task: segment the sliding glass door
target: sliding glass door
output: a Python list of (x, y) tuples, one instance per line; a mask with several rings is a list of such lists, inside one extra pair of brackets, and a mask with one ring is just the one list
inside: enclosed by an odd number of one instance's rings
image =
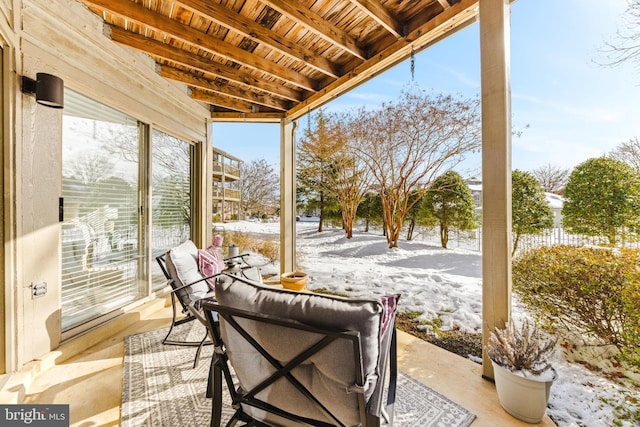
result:
[(152, 134), (152, 207), (152, 231), (151, 235), (153, 263), (152, 268), (152, 289), (156, 290), (166, 286), (166, 280), (154, 258), (190, 238), (192, 210), (191, 201), (191, 171), (193, 146), (185, 142), (160, 131), (154, 130)]
[[(67, 89), (63, 117), (62, 172), (62, 196), (60, 201), (63, 214), (61, 243), (62, 297), (62, 329), (64, 333), (114, 312), (133, 301), (148, 296), (151, 291), (162, 288), (167, 283), (153, 258), (191, 237), (191, 172), (193, 149), (188, 143), (156, 130), (149, 135), (150, 127), (129, 116)], [(149, 253), (152, 257), (151, 269), (147, 262)], [(151, 218), (144, 218), (146, 212), (151, 212)]]

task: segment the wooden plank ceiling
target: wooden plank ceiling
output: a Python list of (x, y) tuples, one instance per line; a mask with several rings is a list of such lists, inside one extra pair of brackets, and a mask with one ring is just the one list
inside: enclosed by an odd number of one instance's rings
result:
[(478, 0), (80, 0), (106, 22), (105, 34), (117, 43), (147, 53), (156, 61), (158, 72), (162, 77), (188, 85), (192, 98), (209, 105), (214, 120), (241, 121), (276, 121), (286, 117), (296, 119), (396, 64), (476, 19)]

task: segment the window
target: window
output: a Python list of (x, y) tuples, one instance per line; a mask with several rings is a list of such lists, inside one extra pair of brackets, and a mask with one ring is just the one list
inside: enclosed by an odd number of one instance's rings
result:
[[(192, 208), (191, 203), (191, 175), (193, 147), (188, 143), (157, 130), (152, 131), (150, 147), (151, 179), (151, 222), (141, 216), (148, 196), (147, 144), (148, 126), (129, 116), (69, 90), (65, 90), (65, 107), (63, 115), (62, 184), (63, 212), (62, 236), (62, 330), (65, 332), (112, 312), (131, 302), (149, 295), (147, 255), (151, 246), (151, 290), (157, 290), (166, 286), (166, 281), (154, 258), (191, 237)], [(145, 224), (151, 224), (150, 233)]]
[(166, 280), (154, 258), (190, 238), (191, 232), (191, 183), (190, 179), (192, 147), (187, 143), (155, 129), (152, 135), (152, 240), (154, 262), (152, 267), (153, 289), (157, 290), (166, 285)]
[(66, 89), (63, 119), (62, 169), (62, 192), (64, 212), (62, 228), (62, 332), (117, 309), (146, 294), (142, 259), (145, 252), (140, 243), (139, 163), (141, 131), (144, 127), (133, 118)]

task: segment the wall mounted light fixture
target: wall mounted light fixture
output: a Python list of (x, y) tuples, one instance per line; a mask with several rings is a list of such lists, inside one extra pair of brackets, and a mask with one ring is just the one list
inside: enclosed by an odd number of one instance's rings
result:
[(64, 107), (64, 83), (62, 79), (54, 75), (43, 73), (36, 73), (36, 81), (26, 76), (22, 76), (22, 92), (24, 93), (35, 94), (37, 103), (48, 107), (60, 109)]

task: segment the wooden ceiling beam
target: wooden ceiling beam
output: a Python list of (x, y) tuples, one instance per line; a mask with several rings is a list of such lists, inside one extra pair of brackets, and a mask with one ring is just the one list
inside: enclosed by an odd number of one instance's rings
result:
[(437, 0), (443, 8), (445, 10), (452, 6), (451, 5), (449, 1), (447, 0)]
[(303, 47), (283, 37), (263, 26), (217, 3), (203, 0), (176, 0), (176, 2), (189, 9), (222, 26), (240, 34), (256, 42), (271, 48), (287, 56), (305, 63), (310, 67), (327, 75), (336, 78), (343, 74), (342, 68), (336, 64), (326, 59), (309, 49)]
[(295, 120), (341, 95), (347, 91), (367, 81), (385, 71), (391, 67), (410, 57), (412, 48), (418, 52), (430, 46), (456, 31), (474, 22), (478, 14), (478, 0), (461, 0), (445, 11), (430, 19), (419, 22), (414, 21), (408, 34), (402, 39), (397, 39), (368, 60), (354, 67), (344, 76), (329, 84), (321, 90), (291, 108), (287, 113), (287, 119)]
[[(406, 29), (405, 37), (401, 38), (394, 37), (390, 34), (369, 48), (378, 55), (380, 52), (387, 52), (389, 48), (398, 49), (411, 45), (414, 47), (414, 52), (418, 52), (421, 46), (414, 41), (425, 37), (428, 32), (432, 31), (430, 26), (434, 23), (436, 19), (440, 19), (444, 16), (450, 17), (449, 11), (443, 11), (441, 6), (437, 1), (433, 1), (428, 6), (421, 9), (411, 20), (404, 23)], [(345, 64), (344, 68), (347, 73), (362, 69), (364, 64), (360, 60), (352, 59), (349, 63)], [(321, 87), (325, 88), (334, 82), (328, 80), (321, 83)], [(470, 3), (466, 0), (460, 0), (455, 10), (459, 10), (461, 2)], [(457, 18), (453, 17), (451, 22), (455, 22)], [(477, 6), (478, 0), (472, 0)], [(373, 61), (370, 60), (365, 62), (371, 63)], [(467, 19), (466, 14), (464, 19)], [(447, 13), (441, 16), (439, 15)], [(375, 57), (371, 58), (375, 60)]]
[(249, 113), (255, 110), (254, 104), (219, 93), (213, 94), (200, 89), (193, 89), (191, 92), (191, 97), (195, 100), (203, 102), (215, 106), (243, 113)]
[(195, 29), (129, 0), (81, 0), (86, 4), (98, 7), (138, 23), (216, 55), (219, 55), (229, 60), (260, 72), (267, 73), (283, 81), (297, 86), (303, 89), (313, 91), (317, 90), (318, 86), (317, 82), (295, 71), (253, 54), (230, 43), (218, 39), (208, 34)]
[(347, 33), (341, 29), (323, 19), (322, 17), (308, 9), (301, 6), (297, 0), (293, 1), (289, 0), (259, 0), (263, 3), (285, 15), (292, 20), (303, 26), (334, 45), (361, 59), (366, 59), (368, 55), (364, 49)]
[(282, 113), (244, 113), (222, 112), (214, 112), (211, 113), (211, 120), (218, 122), (238, 122), (261, 123), (278, 123), (286, 116)]
[(211, 61), (199, 55), (166, 44), (123, 29), (119, 27), (105, 26), (106, 36), (118, 43), (177, 64), (232, 81), (293, 101), (300, 101), (305, 98), (301, 92), (293, 90), (275, 82), (260, 80), (241, 70), (226, 65)]
[[(403, 37), (404, 30), (402, 24), (385, 8), (381, 4), (378, 0), (352, 0), (350, 1), (359, 7), (380, 25), (397, 38)], [(443, 2), (447, 0), (439, 0)]]
[[(412, 18), (412, 20), (406, 23), (408, 30), (406, 40), (411, 42), (422, 37), (427, 33), (433, 30), (434, 25), (439, 25), (444, 21), (448, 21), (455, 25), (459, 20), (468, 20), (471, 13), (475, 21), (478, 14), (479, 0), (459, 0), (459, 2), (443, 11), (439, 9), (437, 3), (433, 3), (431, 7), (424, 8)], [(465, 12), (458, 12), (461, 10)]]
[[(107, 31), (112, 29), (111, 38), (116, 42), (146, 53), (165, 67), (161, 75), (195, 88), (195, 96), (207, 100), (220, 111), (212, 111), (212, 119), (223, 121), (262, 121), (295, 120), (410, 57), (412, 51), (419, 52), (476, 20), (479, 0), (416, 0), (410, 4), (401, 1), (392, 9), (386, 9), (387, 0), (320, 0), (312, 12), (296, 0), (253, 0), (251, 9), (236, 11), (220, 1), (198, 0), (152, 0), (162, 12), (154, 12), (145, 8), (147, 1), (133, 0), (80, 0), (89, 5), (92, 11), (102, 16)], [(312, 53), (318, 50), (312, 43), (319, 38), (327, 49), (321, 62), (314, 62), (322, 56)], [(163, 15), (172, 9), (171, 17)], [(112, 12), (117, 7), (122, 14)], [(408, 16), (400, 22), (399, 16)], [(363, 36), (350, 36), (357, 33)]]
[(167, 66), (160, 66), (159, 74), (168, 79), (179, 82), (198, 88), (206, 90), (225, 94), (250, 102), (268, 107), (272, 109), (286, 111), (291, 107), (291, 103), (274, 97), (257, 93), (253, 91), (245, 90), (237, 86), (232, 85), (227, 82), (221, 82), (192, 74), (182, 70)]

